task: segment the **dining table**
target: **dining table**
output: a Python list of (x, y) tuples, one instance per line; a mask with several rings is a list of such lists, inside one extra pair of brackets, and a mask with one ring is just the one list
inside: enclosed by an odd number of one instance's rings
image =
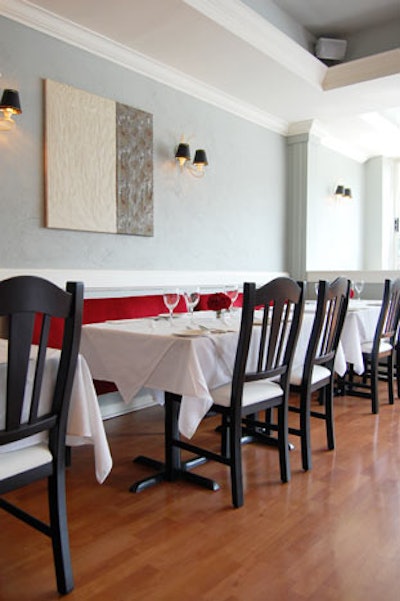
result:
[[(93, 445), (94, 455), (95, 475), (98, 482), (103, 483), (111, 471), (112, 465), (112, 458), (101, 415), (98, 400), (94, 386), (92, 376), (85, 358), (79, 353), (72, 389), (67, 425), (66, 446), (75, 447), (83, 445)], [(48, 383), (47, 390), (50, 390), (58, 362), (59, 349), (47, 348), (43, 385), (44, 389), (40, 402), (40, 411), (44, 413), (46, 404), (50, 402), (50, 395), (46, 393), (46, 382)], [(7, 367), (7, 340), (0, 338), (0, 429), (5, 419), (5, 394)], [(5, 453), (30, 444), (39, 439), (43, 435), (39, 434), (22, 441), (7, 444), (0, 447), (0, 454)], [(34, 361), (32, 358), (30, 382), (33, 383), (34, 373)], [(32, 357), (38, 348), (32, 344)]]
[[(87, 362), (94, 378), (114, 382), (125, 402), (129, 403), (143, 387), (151, 390), (155, 400), (162, 404), (165, 394), (179, 395), (180, 407), (177, 417), (176, 431), (190, 439), (212, 406), (211, 390), (231, 381), (240, 325), (241, 311), (236, 309), (218, 318), (213, 311), (196, 311), (193, 318), (184, 313), (176, 313), (172, 319), (165, 314), (150, 318), (115, 320), (83, 326), (80, 350)], [(335, 364), (335, 371), (340, 375), (344, 375), (348, 363), (353, 363), (357, 373), (362, 373), (363, 368), (361, 344), (367, 340), (371, 341), (381, 305), (376, 301), (350, 301)], [(303, 364), (315, 313), (316, 301), (306, 301), (304, 308), (303, 318), (293, 362), (293, 369)], [(133, 493), (164, 478), (161, 463), (140, 456), (138, 460), (159, 469), (161, 474), (130, 486)], [(257, 312), (253, 324), (257, 328)]]

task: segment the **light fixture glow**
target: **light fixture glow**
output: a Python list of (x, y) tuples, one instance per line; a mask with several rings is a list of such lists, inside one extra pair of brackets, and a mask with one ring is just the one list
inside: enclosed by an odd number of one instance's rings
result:
[(19, 94), (16, 90), (4, 89), (2, 97), (0, 103), (0, 111), (2, 111), (4, 116), (0, 121), (0, 131), (8, 131), (12, 129), (15, 125), (15, 123), (11, 116), (22, 113), (19, 96)]
[(335, 190), (334, 195), (338, 201), (341, 198), (348, 199), (352, 199), (352, 193), (350, 188), (341, 184), (337, 186)]
[(208, 162), (206, 153), (204, 149), (197, 149), (192, 163), (191, 162), (191, 157), (189, 144), (181, 142), (177, 147), (175, 154), (175, 159), (178, 161), (181, 168), (186, 167), (193, 176), (199, 177), (203, 177), (205, 173), (204, 167), (208, 166)]

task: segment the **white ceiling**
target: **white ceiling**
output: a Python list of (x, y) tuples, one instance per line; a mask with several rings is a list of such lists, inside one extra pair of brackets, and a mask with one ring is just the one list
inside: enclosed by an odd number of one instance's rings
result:
[[(324, 142), (362, 161), (375, 155), (400, 156), (400, 122), (398, 108), (400, 104), (400, 49), (381, 55), (347, 63), (329, 69), (305, 49), (264, 18), (249, 7), (257, 5), (265, 8), (261, 0), (112, 0), (36, 0), (29, 2), (18, 0), (0, 0), (0, 14), (90, 50), (163, 81), (282, 133), (312, 130), (322, 136)], [(274, 0), (275, 4), (315, 35), (352, 32), (395, 18), (400, 6), (399, 0), (294, 0)]]

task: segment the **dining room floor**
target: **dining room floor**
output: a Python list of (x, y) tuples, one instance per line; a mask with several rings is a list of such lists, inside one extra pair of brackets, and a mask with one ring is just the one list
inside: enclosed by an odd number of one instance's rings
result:
[[(75, 589), (67, 598), (71, 601), (273, 601), (398, 601), (398, 552), (400, 543), (400, 400), (392, 407), (387, 404), (386, 389), (382, 384), (380, 415), (372, 415), (369, 400), (337, 396), (335, 403), (337, 449), (327, 452), (323, 422), (314, 420), (312, 427), (313, 469), (306, 473), (302, 471), (298, 438), (290, 437), (296, 448), (291, 452), (292, 480), (285, 485), (280, 482), (277, 450), (254, 444), (244, 445), (245, 505), (239, 509), (232, 509), (228, 468), (219, 464), (208, 463), (197, 468), (196, 472), (215, 478), (222, 488), (214, 493), (183, 482), (164, 483), (137, 494), (128, 492), (131, 482), (151, 474), (149, 468), (131, 462), (138, 453), (163, 459), (163, 409), (157, 406), (109, 420), (105, 424), (114, 462), (113, 471), (102, 486), (95, 481), (91, 446), (72, 449), (72, 465), (67, 474), (68, 513)], [(0, 519), (0, 601), (52, 601), (58, 599), (49, 540), (2, 511)], [(45, 516), (44, 487), (38, 484), (8, 496), (41, 516)], [(215, 431), (217, 417), (204, 419), (199, 436), (217, 446), (220, 437)]]

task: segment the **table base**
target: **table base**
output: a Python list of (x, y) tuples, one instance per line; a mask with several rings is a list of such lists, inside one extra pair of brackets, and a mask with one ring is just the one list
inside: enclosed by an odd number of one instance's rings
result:
[(167, 479), (166, 471), (164, 463), (145, 456), (140, 455), (133, 460), (135, 463), (139, 463), (145, 465), (154, 469), (157, 473), (134, 483), (130, 486), (129, 491), (134, 493), (138, 493), (150, 487), (165, 481), (169, 481), (181, 479), (200, 486), (209, 490), (216, 491), (220, 488), (217, 482), (194, 473), (190, 472), (189, 470), (203, 464), (208, 460), (204, 457), (196, 457), (186, 462), (182, 463), (180, 469), (174, 468), (173, 479)]

